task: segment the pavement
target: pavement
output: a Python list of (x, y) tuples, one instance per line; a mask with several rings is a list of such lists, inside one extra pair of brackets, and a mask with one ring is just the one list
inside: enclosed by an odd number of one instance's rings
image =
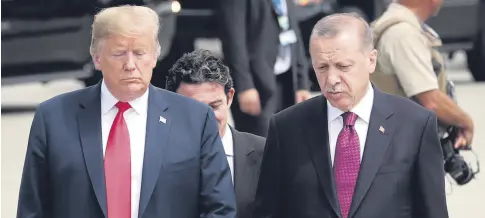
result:
[[(2, 112), (1, 123), (1, 217), (10, 218), (15, 217), (17, 205), (18, 193), (30, 126), (33, 118), (33, 112), (29, 110), (15, 113), (5, 113), (4, 106), (22, 106), (33, 107), (40, 102), (62, 93), (83, 88), (82, 82), (70, 80), (60, 80), (47, 83), (34, 83), (6, 86), (2, 86), (1, 91)], [(457, 84), (457, 94), (460, 106), (471, 115), (476, 125), (475, 136), (473, 146), (476, 153), (485, 162), (485, 115), (482, 111), (485, 107), (485, 101), (481, 101), (476, 97), (485, 92), (485, 83), (475, 83), (471, 81), (471, 77), (466, 68), (464, 54), (459, 54), (449, 62), (450, 76)], [(450, 218), (485, 218), (485, 174), (479, 174), (476, 180), (464, 186), (459, 186), (447, 184), (447, 199)], [(465, 154), (467, 160), (476, 160), (472, 154)]]

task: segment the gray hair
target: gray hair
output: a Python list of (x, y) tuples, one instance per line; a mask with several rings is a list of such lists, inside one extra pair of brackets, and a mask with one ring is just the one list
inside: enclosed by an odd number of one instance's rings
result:
[(373, 33), (369, 25), (362, 16), (357, 13), (353, 12), (351, 13), (338, 13), (327, 16), (319, 20), (313, 28), (311, 36), (316, 36), (335, 37), (343, 31), (357, 27), (360, 28), (362, 44), (362, 48), (370, 50), (374, 48), (373, 41)]

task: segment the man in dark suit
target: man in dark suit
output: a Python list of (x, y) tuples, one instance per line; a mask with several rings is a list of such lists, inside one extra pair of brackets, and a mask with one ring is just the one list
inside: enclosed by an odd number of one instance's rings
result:
[(297, 20), (296, 20), (293, 0), (219, 0), (220, 9), (219, 13), (221, 24), (221, 38), (224, 57), (233, 75), (236, 93), (233, 107), (231, 108), (236, 129), (266, 137), (270, 116), (279, 111), (309, 98), (308, 61), (305, 55)]
[(207, 104), (213, 108), (217, 120), (219, 124), (219, 133), (222, 139), (226, 154), (231, 170), (235, 187), (238, 215), (239, 218), (249, 218), (252, 212), (254, 198), (265, 141), (263, 137), (238, 131), (228, 125), (229, 109), (233, 100), (234, 93), (233, 82), (228, 67), (218, 58), (214, 56), (208, 51), (201, 50), (189, 53), (180, 58), (171, 69), (167, 78), (166, 88), (171, 91), (187, 96)]
[(256, 197), (255, 218), (295, 218), (334, 218), (388, 218), (392, 217), (407, 218), (448, 218), (445, 193), (443, 158), (440, 143), (438, 139), (436, 114), (407, 99), (384, 93), (373, 87), (369, 81), (370, 74), (374, 71), (376, 63), (376, 51), (373, 47), (371, 30), (365, 21), (356, 14), (336, 14), (324, 18), (315, 25), (311, 38), (310, 52), (314, 69), (323, 94), (279, 113), (272, 117), (264, 155)]
[(157, 39), (159, 27), (158, 15), (150, 8), (139, 6), (121, 6), (102, 10), (94, 19), (91, 52), (96, 68), (102, 72), (104, 79), (97, 85), (55, 97), (40, 104), (36, 111), (31, 129), (20, 189), (17, 217), (60, 218), (142, 218), (165, 217), (190, 218), (198, 217), (217, 218), (236, 218), (235, 196), (231, 181), (229, 166), (226, 161), (213, 110), (197, 101), (151, 86), (150, 80), (160, 49)]

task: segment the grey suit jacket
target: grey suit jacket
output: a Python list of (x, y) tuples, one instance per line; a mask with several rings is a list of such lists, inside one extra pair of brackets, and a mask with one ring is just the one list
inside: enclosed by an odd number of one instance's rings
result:
[[(220, 138), (214, 114), (208, 106), (186, 97), (150, 86), (148, 105), (146, 137), (138, 218), (168, 217), (185, 218), (203, 217), (208, 218), (236, 218), (235, 196), (228, 165)], [(101, 102), (99, 85), (61, 95), (40, 104), (36, 111), (31, 129), (21, 183), (20, 189), (17, 218), (106, 218), (106, 189), (105, 185), (101, 134)], [(160, 115), (167, 120), (163, 123), (159, 122)]]
[(237, 206), (238, 218), (249, 218), (253, 210), (254, 204), (254, 200), (262, 157), (264, 150), (265, 138), (248, 133), (238, 131), (231, 127), (231, 131), (233, 136), (234, 152), (235, 157), (234, 162), (235, 173), (234, 180), (235, 189)]

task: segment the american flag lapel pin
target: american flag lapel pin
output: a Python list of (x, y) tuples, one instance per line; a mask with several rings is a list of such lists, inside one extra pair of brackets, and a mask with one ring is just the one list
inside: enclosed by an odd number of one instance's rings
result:
[(384, 127), (380, 126), (379, 129), (380, 132), (382, 133), (386, 132), (385, 131)]
[(159, 122), (166, 124), (166, 118), (165, 118), (162, 116), (159, 117)]

